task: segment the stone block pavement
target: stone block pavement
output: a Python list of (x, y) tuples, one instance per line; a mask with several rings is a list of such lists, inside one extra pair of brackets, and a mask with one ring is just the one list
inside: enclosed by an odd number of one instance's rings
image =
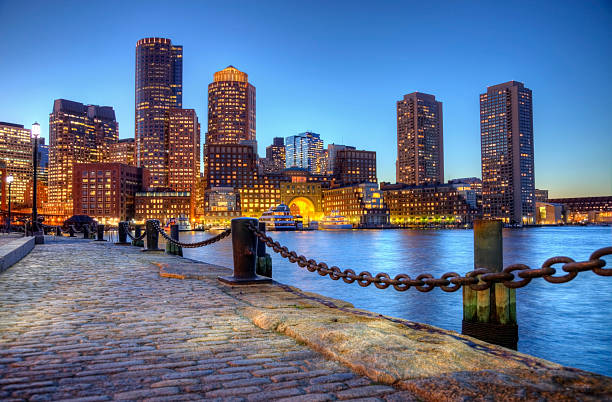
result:
[(236, 301), (210, 282), (159, 278), (159, 268), (150, 261), (174, 263), (179, 257), (139, 252), (136, 248), (82, 240), (64, 239), (37, 246), (29, 255), (0, 276), (0, 400), (70, 400), (93, 401), (116, 400), (273, 400), (411, 400), (413, 394), (384, 385), (377, 384), (322, 356), (287, 336), (259, 328), (234, 310)]
[(355, 309), (348, 303), (311, 294), (281, 284), (235, 287), (220, 284), (215, 277), (230, 274), (229, 269), (158, 253), (143, 253), (137, 248), (79, 239), (48, 238), (46, 245), (39, 245), (25, 258), (0, 275), (0, 400), (138, 400), (161, 401), (186, 400), (305, 400), (309, 401), (332, 400), (396, 401), (427, 400), (594, 400), (612, 398), (612, 379), (527, 356), (434, 327), (389, 318)]

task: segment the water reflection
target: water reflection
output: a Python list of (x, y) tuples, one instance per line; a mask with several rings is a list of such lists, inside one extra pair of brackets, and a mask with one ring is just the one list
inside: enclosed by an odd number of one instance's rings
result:
[[(565, 284), (551, 284), (543, 280), (534, 280), (528, 286), (517, 291), (517, 312), (519, 328), (519, 351), (568, 365), (612, 376), (612, 280), (586, 271), (570, 282)], [(271, 232), (273, 238), (298, 253), (328, 264), (372, 273), (386, 272), (393, 276), (400, 273), (406, 273), (413, 277), (426, 271), (437, 276), (452, 270), (462, 274), (473, 268), (473, 232), (469, 230), (370, 230), (362, 231)], [(462, 292), (447, 293), (437, 289), (423, 294), (413, 289), (400, 293), (390, 288), (381, 290), (371, 286), (362, 289), (356, 282), (350, 285), (311, 273), (291, 263), (272, 252), (274, 280), (306, 290), (349, 301), (357, 307), (384, 314), (430, 324), (455, 331), (461, 331), (462, 307)], [(604, 227), (553, 227), (504, 231), (504, 265), (522, 262), (535, 268), (552, 255), (566, 255), (578, 260), (587, 259), (592, 250), (612, 244), (612, 229)], [(212, 246), (183, 250), (186, 257), (232, 267), (231, 241), (222, 241)], [(210, 233), (181, 233), (181, 240), (190, 242), (209, 237)], [(612, 259), (608, 258), (608, 264), (612, 266)]]

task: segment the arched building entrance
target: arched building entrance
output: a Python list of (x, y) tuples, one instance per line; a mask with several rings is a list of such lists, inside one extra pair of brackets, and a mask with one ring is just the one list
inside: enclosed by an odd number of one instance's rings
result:
[(304, 225), (308, 225), (310, 222), (319, 220), (323, 217), (322, 202), (322, 192), (320, 183), (308, 183), (288, 182), (286, 183), (281, 183), (280, 190), (282, 203), (288, 205), (293, 215), (298, 215), (302, 216)]
[(315, 207), (313, 203), (309, 198), (303, 197), (296, 197), (290, 201), (289, 205), (292, 215), (302, 215), (304, 223), (308, 223), (311, 221), (315, 220)]

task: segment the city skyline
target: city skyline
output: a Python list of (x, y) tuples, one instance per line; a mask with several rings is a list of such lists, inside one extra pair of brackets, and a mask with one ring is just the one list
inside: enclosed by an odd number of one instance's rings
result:
[[(511, 80), (521, 81), (534, 91), (534, 132), (536, 187), (549, 189), (552, 197), (609, 194), (612, 182), (606, 150), (610, 149), (612, 121), (606, 112), (611, 106), (607, 95), (610, 85), (603, 74), (610, 67), (610, 53), (605, 51), (605, 24), (612, 12), (601, 3), (572, 9), (557, 7), (553, 11), (556, 20), (545, 16), (545, 6), (532, 8), (523, 32), (508, 32), (508, 22), (498, 21), (498, 40), (476, 37), (469, 29), (469, 6), (457, 11), (462, 18), (454, 28), (470, 37), (463, 50), (468, 55), (465, 62), (458, 59), (446, 70), (432, 62), (418, 62), (418, 79), (400, 80), (389, 72), (407, 59), (389, 57), (386, 52), (372, 50), (389, 39), (396, 28), (383, 28), (380, 22), (373, 24), (380, 32), (364, 28), (372, 37), (364, 41), (360, 56), (372, 51), (378, 60), (374, 69), (372, 62), (361, 65), (346, 53), (356, 47), (360, 33), (342, 30), (347, 24), (330, 25), (330, 21), (339, 11), (338, 5), (329, 6), (310, 42), (300, 30), (294, 52), (311, 50), (323, 45), (323, 55), (299, 66), (290, 60), (296, 53), (290, 53), (285, 57), (265, 58), (272, 49), (269, 43), (251, 39), (239, 46), (232, 34), (215, 44), (207, 40), (199, 42), (194, 18), (188, 18), (183, 27), (163, 25), (163, 33), (151, 23), (139, 23), (128, 29), (125, 20), (132, 11), (128, 5), (124, 15), (118, 17), (118, 34), (110, 41), (91, 44), (101, 57), (112, 52), (112, 57), (103, 63), (107, 72), (94, 82), (79, 82), (79, 74), (90, 74), (88, 61), (79, 59), (81, 51), (69, 46), (62, 50), (63, 64), (53, 63), (54, 56), (31, 43), (34, 33), (18, 33), (7, 25), (12, 43), (23, 40), (46, 59), (44, 63), (26, 63), (31, 58), (5, 42), (5, 53), (24, 56), (27, 67), (18, 72), (12, 62), (0, 68), (14, 77), (7, 85), (7, 96), (3, 97), (0, 120), (29, 126), (36, 120), (42, 123), (42, 133), (46, 138), (48, 131), (45, 122), (54, 99), (64, 98), (84, 103), (112, 106), (116, 110), (120, 139), (133, 137), (134, 43), (141, 38), (153, 36), (166, 37), (184, 46), (184, 105), (195, 108), (198, 116), (206, 116), (206, 90), (211, 74), (231, 64), (249, 74), (249, 79), (258, 89), (258, 141), (261, 149), (272, 143), (273, 137), (285, 137), (311, 130), (320, 133), (325, 143), (347, 144), (378, 152), (379, 181), (395, 181), (395, 101), (405, 94), (415, 91), (431, 93), (444, 102), (444, 140), (445, 180), (459, 177), (480, 176), (480, 141), (478, 98), (482, 88)], [(247, 4), (238, 19), (246, 18), (249, 13), (277, 24), (265, 29), (258, 21), (255, 38), (266, 33), (269, 37), (287, 24), (281, 17), (288, 9), (262, 14)], [(570, 114), (559, 105), (567, 87), (561, 77), (572, 80), (579, 90)], [(578, 15), (592, 18), (572, 40), (562, 28), (565, 21)], [(500, 43), (513, 34), (523, 46), (492, 53), (482, 50), (485, 44)], [(337, 33), (350, 43), (336, 57), (327, 47), (337, 44), (332, 37), (329, 44), (321, 42), (323, 35)], [(34, 21), (55, 12), (41, 2), (33, 16)], [(347, 21), (364, 19), (365, 9), (348, 10)], [(25, 72), (32, 76), (22, 94), (11, 88), (24, 86), (25, 81), (19, 78)], [(538, 32), (541, 45), (529, 46), (529, 32)], [(439, 26), (450, 19), (452, 6), (441, 12)], [(543, 34), (536, 22), (548, 18), (547, 34)], [(488, 60), (510, 52), (503, 65)], [(1, 5), (2, 12), (27, 12), (12, 8), (16, 5)], [(424, 20), (431, 19), (433, 10), (419, 8)], [(544, 61), (545, 55), (536, 56), (538, 52), (557, 56), (556, 62)], [(496, 8), (490, 6), (476, 15), (495, 14)], [(203, 8), (187, 5), (194, 15), (201, 15)], [(466, 63), (477, 61), (482, 58), (478, 68), (466, 67)], [(441, 44), (448, 50), (453, 41), (446, 37)], [(586, 37), (595, 39), (595, 45), (583, 46)], [(401, 14), (406, 12), (396, 5), (385, 5)], [(368, 81), (376, 81), (381, 90), (374, 91)], [(312, 12), (307, 6), (302, 19), (308, 19)], [(211, 10), (222, 17), (229, 10)], [(280, 40), (279, 50), (287, 48), (286, 40)], [(361, 79), (354, 87), (349, 86), (349, 80)], [(449, 28), (444, 26), (441, 33), (449, 36)], [(51, 27), (45, 22), (34, 30)], [(522, 52), (522, 60), (512, 61)], [(584, 60), (589, 59), (588, 75)], [(339, 76), (341, 62), (345, 69)]]

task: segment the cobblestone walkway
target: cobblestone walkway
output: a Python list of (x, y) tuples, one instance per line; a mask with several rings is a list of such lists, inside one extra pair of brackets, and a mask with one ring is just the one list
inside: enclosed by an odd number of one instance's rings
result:
[(291, 338), (259, 328), (235, 312), (234, 300), (209, 282), (160, 278), (151, 261), (173, 263), (175, 257), (139, 252), (136, 248), (79, 240), (63, 241), (37, 246), (30, 255), (0, 275), (0, 400), (44, 400), (77, 399), (83, 401), (114, 400), (181, 400), (185, 399), (254, 400), (282, 399), (315, 401), (340, 399), (387, 400), (412, 400), (412, 394), (387, 386), (374, 384), (371, 380), (351, 373), (347, 368), (326, 359)]

